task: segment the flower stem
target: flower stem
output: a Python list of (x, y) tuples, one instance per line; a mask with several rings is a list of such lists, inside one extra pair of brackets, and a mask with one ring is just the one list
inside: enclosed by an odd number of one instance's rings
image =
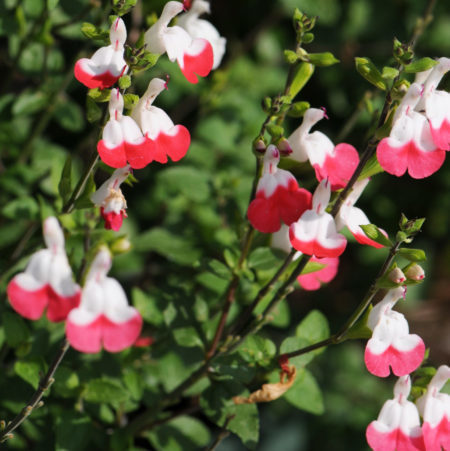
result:
[(35, 408), (40, 406), (40, 401), (46, 390), (50, 387), (54, 380), (53, 376), (67, 351), (69, 347), (69, 342), (65, 339), (64, 339), (58, 352), (50, 366), (49, 370), (47, 372), (41, 379), (37, 389), (32, 396), (27, 404), (15, 418), (10, 422), (6, 426), (1, 432), (0, 437), (0, 443), (1, 443), (13, 437), (12, 432), (19, 427), (26, 418), (32, 413)]

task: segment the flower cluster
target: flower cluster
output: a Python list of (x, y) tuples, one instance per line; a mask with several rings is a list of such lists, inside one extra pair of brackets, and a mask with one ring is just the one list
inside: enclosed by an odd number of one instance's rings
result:
[(86, 283), (82, 290), (73, 282), (72, 273), (65, 251), (63, 232), (55, 216), (44, 220), (43, 229), (44, 238), (47, 248), (33, 254), (24, 273), (19, 273), (9, 283), (7, 289), (8, 299), (16, 312), (29, 319), (36, 320), (40, 318), (47, 306), (47, 316), (50, 321), (57, 322), (66, 320), (66, 335), (71, 346), (80, 351), (90, 353), (100, 351), (102, 347), (111, 352), (118, 352), (132, 345), (139, 336), (143, 321), (137, 310), (129, 306), (123, 289), (115, 279), (105, 277), (111, 265), (111, 257), (108, 250), (100, 250), (92, 263), (86, 278)]
[(402, 176), (407, 170), (411, 177), (418, 179), (428, 177), (441, 167), (445, 158), (445, 151), (450, 150), (450, 94), (436, 89), (440, 81), (446, 72), (450, 70), (450, 59), (442, 57), (428, 75), (423, 84), (417, 83), (412, 83), (394, 114), (392, 129), (389, 136), (381, 140), (377, 148), (377, 157), (380, 164), (385, 171), (396, 176)]

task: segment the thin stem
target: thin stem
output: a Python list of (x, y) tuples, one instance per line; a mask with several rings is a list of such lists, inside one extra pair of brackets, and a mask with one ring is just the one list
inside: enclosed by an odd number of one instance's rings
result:
[(397, 242), (391, 249), (377, 276), (361, 302), (350, 317), (339, 330), (339, 331), (326, 339), (298, 350), (283, 354), (283, 357), (288, 359), (302, 355), (323, 347), (333, 344), (337, 344), (346, 340), (346, 336), (349, 330), (353, 327), (372, 301), (375, 296), (380, 290), (377, 285), (378, 281), (383, 277), (391, 265), (401, 245), (401, 242)]
[(93, 153), (87, 169), (80, 179), (68, 202), (64, 205), (62, 209), (62, 213), (70, 213), (73, 209), (77, 200), (82, 193), (89, 178), (97, 163), (99, 159), (99, 155), (95, 152)]
[(22, 423), (32, 412), (39, 404), (43, 395), (53, 382), (54, 378), (53, 377), (58, 367), (69, 347), (69, 342), (65, 339), (64, 339), (58, 352), (50, 366), (49, 370), (47, 372), (41, 379), (37, 389), (30, 399), (28, 403), (14, 419), (9, 423), (1, 433), (0, 438), (0, 443), (12, 438), (12, 432), (22, 424)]
[(207, 451), (214, 451), (217, 447), (224, 439), (228, 437), (230, 433), (227, 429), (228, 426), (230, 422), (235, 416), (236, 415), (230, 415), (232, 416), (228, 416), (224, 424), (221, 429), (221, 431), (211, 445), (204, 450)]

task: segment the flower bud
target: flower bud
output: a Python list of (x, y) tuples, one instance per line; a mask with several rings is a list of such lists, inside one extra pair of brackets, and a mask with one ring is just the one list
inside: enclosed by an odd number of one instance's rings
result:
[(121, 237), (113, 243), (110, 247), (111, 252), (115, 255), (125, 253), (131, 250), (132, 246), (130, 241), (125, 237)]
[(395, 268), (389, 272), (388, 276), (389, 280), (390, 280), (396, 284), (400, 284), (404, 282), (406, 279), (405, 275), (401, 269), (397, 267)]
[(255, 140), (253, 144), (253, 148), (256, 153), (262, 155), (264, 155), (266, 150), (266, 144), (262, 138)]
[(405, 273), (406, 277), (409, 279), (417, 281), (422, 280), (424, 279), (425, 275), (423, 268), (419, 265), (415, 263), (409, 267)]
[(293, 151), (287, 139), (283, 137), (277, 141), (276, 146), (280, 152), (282, 156), (289, 156)]

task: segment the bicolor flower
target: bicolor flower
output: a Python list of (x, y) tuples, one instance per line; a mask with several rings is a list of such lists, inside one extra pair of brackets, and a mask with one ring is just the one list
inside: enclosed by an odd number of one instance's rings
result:
[(432, 69), (424, 84), (424, 90), (422, 98), (418, 106), (418, 110), (424, 107), (426, 116), (429, 121), (432, 137), (437, 147), (444, 150), (450, 150), (450, 93), (436, 89), (443, 76), (450, 70), (450, 58), (443, 57), (438, 60), (438, 64)]
[(116, 168), (124, 167), (128, 162), (132, 168), (137, 169), (143, 168), (152, 161), (148, 140), (144, 137), (136, 122), (129, 116), (123, 116), (124, 100), (118, 89), (112, 89), (109, 104), (109, 110), (110, 118), (103, 130), (102, 138), (97, 145), (97, 150), (102, 161), (109, 166)]
[(27, 319), (35, 320), (39, 319), (47, 307), (47, 317), (50, 321), (55, 322), (64, 320), (72, 309), (78, 306), (80, 299), (80, 287), (72, 280), (72, 272), (65, 251), (65, 242), (63, 232), (55, 217), (48, 217), (43, 224), (43, 234), (47, 249), (40, 250), (33, 254), (24, 272), (16, 275), (9, 283), (7, 287), (7, 295), (10, 302), (15, 311)]
[(313, 196), (312, 205), (312, 209), (305, 211), (299, 219), (290, 226), (289, 235), (292, 246), (301, 252), (308, 255), (313, 255), (320, 258), (329, 257), (337, 257), (344, 252), (347, 242), (345, 237), (337, 232), (335, 222), (333, 217), (325, 211), (330, 199), (330, 185), (327, 180), (323, 180), (318, 186)]
[[(311, 291), (320, 289), (323, 283), (328, 283), (337, 275), (339, 263), (339, 257), (326, 258), (318, 258), (313, 256), (310, 261), (322, 264), (324, 267), (317, 271), (310, 273), (301, 275), (296, 278), (300, 286), (307, 291)], [(292, 247), (289, 238), (289, 227), (285, 225), (282, 225), (279, 231), (272, 234), (271, 247), (274, 248), (279, 249), (287, 253), (291, 253)], [(299, 252), (298, 251), (294, 257), (294, 260), (298, 259), (303, 253)]]
[(311, 195), (307, 190), (300, 188), (294, 176), (288, 171), (277, 168), (280, 158), (280, 154), (278, 149), (273, 145), (269, 145), (264, 156), (264, 160), (263, 175), (258, 182), (255, 199), (250, 203), (247, 213), (248, 218), (253, 227), (264, 233), (272, 233), (279, 230), (282, 222), (288, 225), (297, 220), (303, 212), (311, 207)]
[[(363, 191), (369, 182), (369, 178), (355, 182), (353, 189), (342, 205), (335, 219), (337, 228), (340, 232), (346, 226), (359, 243), (369, 245), (379, 249), (384, 246), (368, 238), (361, 228), (360, 226), (371, 224), (365, 213), (360, 209), (354, 206)], [(388, 235), (383, 231), (386, 236)]]
[(208, 75), (212, 68), (214, 59), (212, 46), (206, 39), (198, 38), (192, 38), (187, 31), (179, 26), (168, 27), (171, 20), (177, 15), (184, 10), (183, 3), (176, 1), (170, 1), (165, 5), (160, 17), (157, 21), (145, 34), (145, 42), (146, 48), (149, 52), (162, 55), (167, 52), (168, 57), (171, 62), (176, 60), (183, 74), (190, 83), (198, 83), (197, 75), (203, 77)]
[(103, 89), (111, 86), (126, 72), (128, 68), (123, 56), (124, 54), (124, 45), (127, 35), (125, 24), (121, 18), (117, 18), (112, 25), (110, 31), (110, 45), (97, 50), (91, 58), (83, 58), (77, 61), (75, 65), (74, 72), (75, 78), (90, 89), (95, 88)]
[(105, 222), (105, 228), (110, 230), (119, 231), (122, 225), (124, 217), (127, 217), (126, 212), (127, 205), (126, 200), (120, 188), (120, 186), (127, 178), (131, 171), (129, 165), (115, 170), (111, 177), (106, 180), (100, 187), (100, 188), (91, 195), (91, 200), (96, 206), (100, 208), (100, 212)]
[(399, 376), (403, 376), (410, 373), (418, 368), (423, 360), (425, 352), (425, 346), (423, 340), (417, 334), (410, 334), (408, 324), (403, 314), (392, 310), (396, 302), (405, 295), (406, 289), (402, 287), (398, 287), (389, 291), (383, 299), (371, 311), (368, 318), (368, 326), (373, 332), (372, 337), (368, 342), (365, 351), (364, 359), (368, 371), (377, 376), (382, 377), (387, 377), (390, 373), (390, 366), (395, 375)]
[(212, 68), (214, 70), (219, 66), (225, 52), (226, 43), (226, 39), (220, 36), (220, 34), (216, 28), (208, 21), (203, 19), (199, 19), (199, 16), (206, 13), (210, 15), (210, 5), (208, 1), (202, 0), (194, 0), (189, 10), (180, 16), (178, 21), (178, 25), (186, 30), (192, 38), (202, 38), (207, 40), (211, 45), (213, 50), (214, 60)]
[(82, 291), (81, 302), (78, 308), (72, 310), (67, 317), (66, 328), (66, 336), (71, 346), (79, 351), (87, 353), (95, 353), (100, 351), (103, 346), (108, 352), (118, 352), (133, 345), (139, 337), (142, 326), (142, 318), (138, 311), (129, 305), (124, 291), (118, 281), (106, 276), (111, 266), (111, 257), (109, 251), (101, 250), (96, 256), (87, 275), (85, 285)]
[(420, 418), (415, 404), (407, 400), (411, 389), (411, 382), (408, 374), (399, 378), (394, 387), (394, 398), (385, 402), (376, 421), (372, 421), (367, 428), (366, 433), (367, 442), (374, 451), (425, 451), (422, 433), (420, 426)]
[(377, 157), (380, 164), (385, 171), (396, 176), (402, 176), (407, 170), (411, 177), (418, 179), (428, 177), (441, 167), (445, 158), (445, 151), (436, 145), (431, 132), (430, 124), (424, 115), (414, 110), (422, 96), (422, 88), (418, 83), (413, 83), (403, 98), (394, 115), (392, 128), (390, 136), (381, 140), (377, 148)]
[(441, 451), (441, 449), (450, 450), (450, 395), (439, 392), (450, 378), (450, 367), (446, 365), (440, 366), (427, 387), (427, 392), (416, 401), (417, 406), (423, 419), (422, 429), (425, 445), (427, 451)]
[(190, 134), (186, 127), (182, 125), (175, 125), (165, 111), (152, 105), (157, 96), (167, 87), (167, 82), (158, 78), (154, 78), (150, 82), (146, 92), (133, 110), (131, 116), (139, 125), (142, 131), (148, 139), (149, 153), (154, 161), (161, 163), (167, 163), (169, 156), (173, 161), (177, 161), (184, 157), (190, 145)]
[(329, 138), (321, 132), (317, 131), (310, 133), (310, 129), (320, 120), (327, 116), (323, 109), (310, 108), (305, 113), (302, 124), (289, 136), (288, 141), (293, 151), (290, 157), (299, 162), (305, 162), (308, 158), (315, 171), (318, 182), (328, 178), (332, 191), (343, 188), (351, 177), (359, 162), (359, 157), (355, 148), (348, 144), (342, 143), (335, 146)]

